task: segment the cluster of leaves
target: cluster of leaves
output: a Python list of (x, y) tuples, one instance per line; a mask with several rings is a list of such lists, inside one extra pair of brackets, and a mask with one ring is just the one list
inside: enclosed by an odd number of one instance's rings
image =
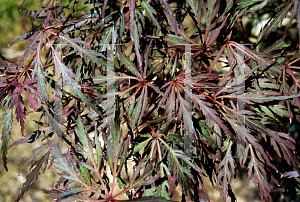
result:
[[(299, 46), (300, 38), (288, 45), (284, 38), (289, 35), (289, 28), (296, 26), (300, 30), (300, 4), (298, 0), (285, 1), (278, 5), (272, 1), (195, 0), (179, 1), (156, 0), (152, 1), (140, 0), (97, 0), (61, 2), (57, 0), (44, 0), (39, 10), (27, 12), (34, 18), (32, 31), (17, 39), (14, 43), (24, 40), (28, 41), (27, 49), (17, 63), (6, 62), (0, 84), (0, 99), (4, 112), (2, 126), (2, 158), (5, 169), (8, 148), (27, 142), (41, 141), (44, 145), (34, 150), (33, 155), (24, 166), (32, 162), (30, 172), (16, 201), (20, 199), (42, 172), (53, 165), (62, 172), (55, 188), (42, 191), (59, 201), (116, 201), (126, 198), (133, 201), (167, 201), (171, 199), (177, 186), (182, 186), (182, 200), (200, 201), (198, 192), (200, 188), (210, 200), (203, 184), (204, 178), (208, 177), (212, 184), (221, 184), (223, 200), (227, 197), (235, 198), (230, 182), (237, 168), (244, 167), (248, 168), (248, 179), (253, 178), (260, 191), (260, 198), (264, 201), (271, 200), (270, 183), (280, 184), (280, 174), (276, 165), (276, 155), (289, 164), (291, 170), (279, 170), (286, 175), (291, 176), (286, 171), (292, 171), (292, 178), (299, 177), (299, 162), (295, 153), (295, 142), (282, 125), (282, 118), (300, 121), (299, 111), (300, 107)], [(267, 8), (273, 15), (258, 36), (256, 44), (250, 49), (239, 40), (242, 33), (241, 17), (249, 13), (255, 13)], [(25, 121), (29, 108), (42, 115), (36, 122), (38, 129), (31, 134), (24, 134)], [(280, 37), (265, 50), (261, 49), (270, 34), (276, 30), (285, 18), (289, 21)], [(13, 117), (20, 123), (23, 138), (9, 146), (11, 126)], [(68, 151), (63, 154), (59, 148), (61, 141), (69, 145)], [(53, 98), (53, 89), (58, 99)], [(219, 70), (226, 70), (222, 76)], [(51, 138), (53, 134), (60, 139)]]

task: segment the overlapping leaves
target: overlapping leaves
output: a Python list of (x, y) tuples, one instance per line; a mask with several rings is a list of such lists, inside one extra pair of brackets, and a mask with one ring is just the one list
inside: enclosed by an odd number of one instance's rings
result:
[[(293, 151), (296, 149), (295, 140), (280, 127), (282, 118), (299, 119), (300, 101), (299, 96), (300, 80), (298, 70), (299, 55), (292, 44), (285, 42), (284, 38), (295, 20), (299, 31), (299, 1), (288, 1), (277, 7), (274, 1), (203, 1), (169, 2), (165, 0), (147, 1), (102, 1), (90, 0), (82, 3), (91, 7), (78, 11), (75, 3), (72, 11), (67, 11), (73, 4), (64, 5), (53, 0), (49, 0), (36, 12), (26, 12), (37, 20), (42, 17), (43, 22), (40, 27), (26, 34), (16, 41), (27, 39), (30, 45), (13, 72), (6, 68), (0, 83), (0, 99), (4, 104), (4, 119), (1, 123), (2, 129), (2, 158), (6, 169), (6, 158), (14, 109), (23, 135), (27, 110), (42, 111), (41, 120), (35, 122), (48, 129), (40, 133), (48, 140), (49, 150), (34, 163), (17, 201), (37, 178), (41, 170), (46, 167), (50, 154), (54, 160), (52, 164), (62, 172), (56, 189), (43, 191), (58, 200), (89, 200), (97, 195), (98, 200), (112, 201), (122, 197), (134, 201), (166, 201), (172, 198), (176, 186), (182, 186), (185, 200), (198, 201), (201, 197), (197, 194), (200, 184), (204, 192), (202, 170), (206, 173), (212, 182), (222, 185), (223, 202), (228, 195), (235, 200), (229, 183), (238, 165), (248, 167), (248, 178), (253, 176), (255, 184), (259, 187), (261, 199), (266, 201), (271, 199), (270, 187), (266, 179), (271, 175), (266, 170), (276, 170), (276, 158), (271, 159), (269, 154), (273, 151), (299, 173), (299, 163)], [(247, 13), (266, 9), (273, 8), (273, 15), (261, 32), (253, 48), (240, 43), (236, 28), (240, 17)], [(260, 50), (262, 44), (278, 27), (288, 15), (290, 19), (280, 39), (264, 51)], [(55, 104), (46, 88), (56, 89), (58, 85), (62, 88), (61, 117), (57, 115)], [(49, 138), (55, 132), (69, 147), (69, 151), (63, 154)], [(185, 151), (185, 141), (189, 141), (192, 152)], [(13, 145), (34, 139), (27, 136)], [(41, 150), (37, 150), (27, 163), (32, 161)], [(185, 25), (187, 19), (192, 22), (191, 27)], [(262, 146), (262, 141), (266, 142), (271, 148)], [(115, 194), (117, 183), (121, 191)], [(237, 153), (237, 160), (233, 159), (233, 152)], [(24, 104), (27, 99), (29, 108)], [(44, 49), (46, 58), (42, 58)], [(223, 75), (218, 70), (226, 71)]]

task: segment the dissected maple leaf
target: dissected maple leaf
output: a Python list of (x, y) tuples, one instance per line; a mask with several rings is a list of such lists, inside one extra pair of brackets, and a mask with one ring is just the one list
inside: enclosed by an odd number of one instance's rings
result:
[(12, 93), (14, 90), (15, 86), (12, 85), (12, 81), (8, 81), (10, 80), (8, 78), (4, 79), (4, 78), (0, 76), (0, 103), (2, 103), (2, 102), (7, 95), (10, 94), (8, 95), (12, 94)]
[(31, 97), (26, 91), (28, 89), (33, 93), (35, 94), (39, 94), (37, 88), (33, 86), (28, 86), (26, 85), (34, 83), (37, 81), (37, 77), (33, 79), (29, 79), (22, 83), (14, 81), (9, 84), (15, 87), (14, 91), (9, 95), (13, 97), (12, 98), (9, 106), (10, 106), (11, 109), (14, 105), (16, 110), (15, 112), (16, 114), (16, 120), (20, 123), (21, 129), (22, 137), (24, 137), (24, 131), (26, 115), (26, 109), (24, 106), (24, 101), (22, 96), (21, 93), (23, 91), (27, 98), (29, 102), (29, 107), (36, 111), (37, 109), (38, 104), (38, 100), (36, 99)]

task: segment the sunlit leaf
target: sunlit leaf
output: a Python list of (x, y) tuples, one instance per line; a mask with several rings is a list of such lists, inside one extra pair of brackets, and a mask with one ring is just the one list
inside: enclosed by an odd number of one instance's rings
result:
[[(217, 170), (218, 174), (218, 183), (221, 184), (222, 182), (222, 189), (221, 193), (223, 196), (223, 201), (226, 201), (226, 197), (228, 196), (228, 184), (230, 183), (231, 179), (231, 172), (235, 173), (235, 168), (234, 161), (231, 154), (231, 149), (232, 143), (230, 140), (229, 144), (226, 149), (227, 150), (224, 158), (220, 163)], [(231, 167), (231, 171), (230, 169)]]
[(254, 183), (259, 187), (260, 191), (260, 196), (263, 201), (270, 200), (271, 198), (270, 193), (270, 189), (268, 183), (267, 183), (265, 178), (266, 174), (263, 163), (258, 160), (255, 156), (254, 151), (254, 149), (250, 145), (251, 160), (248, 166), (248, 178), (249, 180), (252, 175), (252, 169), (254, 173)]
[(1, 148), (2, 156), (3, 165), (7, 172), (8, 168), (7, 167), (7, 156), (8, 144), (10, 137), (10, 133), (12, 126), (12, 109), (10, 109), (4, 113), (4, 118), (1, 123), (0, 126), (2, 126), (2, 137), (1, 135), (2, 144)]
[[(265, 27), (260, 34), (258, 38), (258, 40), (260, 40), (267, 36), (278, 27), (283, 20), (287, 15), (287, 14), (290, 9), (292, 5), (292, 3), (285, 3), (284, 6), (285, 6), (281, 11), (277, 13), (274, 17)], [(283, 6), (282, 4), (281, 6)]]
[(58, 162), (54, 162), (55, 167), (59, 169), (60, 170), (65, 172), (65, 174), (62, 174), (63, 177), (67, 179), (81, 183), (82, 182), (74, 169), (74, 166), (71, 164), (69, 162), (66, 158), (66, 157), (63, 156), (61, 152), (56, 145), (51, 144), (53, 143), (48, 142), (48, 146), (49, 144), (51, 154), (54, 156), (57, 161)]

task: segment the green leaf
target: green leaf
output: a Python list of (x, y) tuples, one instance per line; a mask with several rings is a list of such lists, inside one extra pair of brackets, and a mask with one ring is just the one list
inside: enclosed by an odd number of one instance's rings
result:
[(134, 75), (141, 79), (142, 79), (142, 77), (138, 70), (137, 70), (135, 66), (132, 62), (128, 57), (124, 55), (120, 48), (117, 45), (116, 50), (117, 56), (129, 71)]
[(260, 89), (261, 88), (266, 88), (275, 89), (279, 89), (279, 87), (274, 80), (266, 78), (262, 78), (258, 79)]
[(108, 45), (109, 44), (112, 37), (112, 34), (114, 30), (114, 28), (115, 27), (111, 26), (107, 28), (106, 28), (104, 32), (106, 32), (104, 37), (103, 38), (100, 43), (100, 47), (101, 45), (102, 47), (100, 50), (100, 52), (106, 51), (106, 49)]
[(6, 170), (7, 171), (8, 171), (7, 164), (7, 156), (8, 144), (10, 137), (10, 133), (12, 126), (12, 109), (7, 109), (4, 113), (3, 115), (4, 117), (0, 125), (1, 127), (2, 125), (2, 137), (1, 135), (2, 144), (1, 148), (2, 156), (3, 165)]
[(161, 29), (161, 27), (159, 23), (154, 16), (155, 15), (157, 15), (157, 13), (154, 9), (148, 2), (144, 1), (142, 1), (141, 4), (142, 6), (145, 10), (147, 16), (150, 20), (150, 22), (151, 20), (160, 31)]
[(287, 15), (292, 5), (292, 2), (287, 2), (280, 6), (287, 5), (281, 11), (277, 13), (273, 19), (266, 25), (260, 34), (258, 38), (258, 41), (261, 41), (264, 37), (268, 36), (271, 32), (278, 28), (280, 24)]
[(282, 105), (273, 105), (275, 106), (270, 106), (270, 108), (273, 112), (282, 117), (289, 117), (289, 114), (285, 107)]
[(62, 35), (59, 35), (60, 38), (65, 41), (69, 43), (74, 49), (74, 50), (78, 52), (80, 56), (84, 58), (84, 56), (85, 56), (95, 63), (99, 65), (103, 65), (106, 66), (106, 64), (102, 59), (98, 58), (100, 56), (104, 58), (105, 58), (103, 54), (99, 53), (98, 53), (95, 51), (87, 48), (83, 48), (83, 47), (78, 44), (80, 44), (84, 46), (88, 46), (86, 42), (83, 41), (78, 38), (71, 39), (71, 38), (66, 37)]
[(180, 36), (173, 35), (171, 34), (166, 34), (168, 35), (164, 37), (164, 41), (165, 40), (171, 44), (172, 45), (181, 45), (183, 46), (185, 44), (189, 44), (185, 39), (184, 37)]
[[(128, 138), (125, 143), (122, 137), (121, 139), (120, 128), (120, 120), (118, 117), (120, 112), (119, 99), (116, 99), (116, 103), (115, 107), (116, 111), (115, 114), (115, 118), (113, 112), (108, 118), (108, 119), (113, 120), (114, 125), (109, 125), (113, 123), (110, 123), (107, 127), (108, 131), (107, 135), (107, 139), (105, 139), (105, 143), (107, 148), (107, 153), (108, 161), (110, 168), (116, 170), (118, 169), (114, 166), (118, 166), (120, 172), (120, 170), (122, 166), (122, 162), (120, 165), (116, 165), (115, 163), (119, 158), (124, 158), (126, 157), (126, 153), (128, 149)], [(123, 163), (124, 159), (122, 159), (121, 163), (122, 161)]]
[(138, 152), (136, 151), (141, 151), (146, 145), (149, 141), (151, 141), (150, 137), (149, 139), (145, 140), (146, 141), (141, 142), (134, 146), (133, 153)]
[(272, 110), (271, 112), (268, 107), (261, 105), (260, 106), (261, 108), (264, 113), (270, 117), (275, 119), (275, 117), (273, 113), (272, 114)]
[(19, 195), (16, 197), (15, 202), (18, 202), (22, 197), (29, 189), (32, 185), (38, 178), (39, 174), (40, 175), (42, 167), (47, 167), (49, 157), (50, 153), (51, 152), (46, 152), (43, 156), (39, 157), (41, 158), (39, 159), (32, 164), (31, 167), (30, 171), (26, 177), (26, 181), (23, 183), (22, 188)]
[(52, 144), (49, 140), (48, 143), (48, 144), (50, 148), (50, 150), (49, 150), (56, 160), (58, 162), (54, 162), (54, 166), (60, 170), (65, 172), (65, 174), (61, 174), (61, 176), (72, 181), (79, 182), (77, 183), (82, 183), (81, 179), (80, 178), (77, 174), (72, 164), (63, 156), (61, 152), (56, 145)]
[(65, 85), (66, 83), (68, 87), (70, 87), (74, 94), (74, 95), (79, 97), (85, 104), (93, 109), (96, 113), (102, 117), (102, 112), (100, 112), (98, 108), (88, 100), (88, 99), (80, 90), (81, 87), (80, 86), (70, 75), (74, 75), (74, 73), (63, 64), (60, 60), (59, 53), (55, 51), (53, 52), (54, 58), (54, 62), (57, 68), (58, 72), (56, 72), (58, 76), (59, 75), (62, 74), (62, 78)]
[(238, 9), (242, 9), (249, 6), (253, 5), (259, 2), (265, 3), (266, 2), (267, 4), (268, 0), (239, 0), (237, 1), (239, 5)]
[(167, 199), (170, 199), (170, 196), (168, 192), (168, 189), (170, 189), (170, 186), (167, 180), (164, 180), (157, 188), (157, 190), (155, 194), (155, 196), (159, 196), (163, 197)]
[(85, 188), (71, 188), (73, 189), (66, 190), (60, 194), (59, 193), (59, 198), (64, 198), (77, 194), (88, 190), (84, 189)]
[(40, 58), (40, 53), (38, 50), (37, 55), (33, 63), (34, 63), (34, 68), (32, 74), (32, 78), (33, 78), (36, 71), (37, 79), (37, 87), (39, 91), (41, 94), (41, 100), (46, 101), (48, 100), (48, 93), (46, 89), (45, 76), (43, 70), (43, 66), (42, 62)]
[(278, 40), (273, 44), (272, 45), (272, 46), (268, 48), (266, 52), (271, 53), (273, 51), (277, 50), (281, 50), (285, 48), (290, 46), (290, 44), (286, 44), (284, 40), (284, 38), (282, 38)]
[(193, 197), (191, 192), (190, 189), (190, 185), (186, 176), (187, 175), (192, 181), (193, 179), (193, 177), (190, 171), (190, 170), (185, 167), (182, 166), (179, 161), (179, 158), (185, 162), (185, 163), (193, 168), (197, 171), (200, 172), (200, 169), (196, 164), (192, 163), (190, 158), (184, 154), (184, 152), (180, 150), (175, 150), (169, 147), (169, 145), (159, 137), (158, 138), (163, 144), (165, 146), (172, 156), (176, 164), (178, 171), (177, 170), (177, 175), (180, 181), (183, 185), (185, 194), (189, 193), (190, 197)]
[(130, 200), (127, 201), (138, 202), (145, 202), (143, 201), (152, 202), (172, 202), (172, 200), (168, 200), (163, 197), (157, 197), (150, 196), (146, 197), (143, 197)]
[(177, 141), (176, 140), (182, 143), (184, 143), (184, 139), (182, 138), (180, 134), (168, 134), (167, 138), (173, 141)]
[(99, 170), (100, 168), (100, 167), (102, 160), (103, 156), (102, 158), (102, 151), (98, 135), (96, 132), (95, 137), (96, 152), (97, 156), (97, 166)]
[(144, 101), (142, 96), (139, 96), (136, 101), (136, 103), (134, 106), (132, 103), (132, 107), (133, 105), (134, 107), (130, 113), (131, 117), (131, 124), (133, 129), (135, 129), (135, 128), (138, 123), (138, 121), (142, 113), (141, 114), (142, 110), (142, 107), (144, 102), (142, 101)]
[(81, 173), (85, 180), (85, 182), (89, 187), (91, 184), (91, 175), (88, 169), (79, 164), (78, 166), (79, 166), (80, 173)]
[(215, 144), (214, 140), (213, 139), (210, 135), (207, 129), (209, 128), (202, 122), (200, 121), (198, 122), (201, 127), (201, 135), (205, 138), (211, 142)]
[(94, 161), (93, 152), (93, 147), (91, 141), (86, 133), (84, 126), (81, 120), (81, 119), (80, 115), (77, 120), (77, 127), (76, 131), (78, 135), (80, 141), (82, 145), (82, 149), (87, 152), (85, 153), (88, 154), (88, 158), (93, 161)]

